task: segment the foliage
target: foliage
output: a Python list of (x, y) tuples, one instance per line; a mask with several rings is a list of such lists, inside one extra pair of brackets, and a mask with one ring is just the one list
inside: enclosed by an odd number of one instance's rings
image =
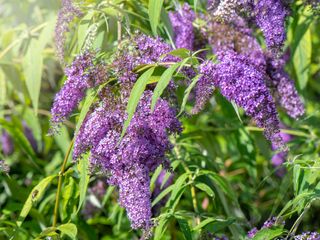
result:
[[(271, 160), (281, 150), (275, 150), (264, 136), (262, 128), (257, 127), (235, 102), (230, 102), (218, 91), (211, 89), (214, 94), (201, 112), (193, 115), (197, 85), (201, 80), (198, 70), (203, 52), (208, 51), (205, 46), (199, 52), (178, 47), (161, 58), (180, 59), (167, 66), (160, 61), (150, 64), (141, 64), (133, 70), (138, 76), (136, 82), (130, 86), (125, 107), (126, 114), (118, 144), (129, 135), (131, 124), (136, 120), (135, 114), (143, 109), (141, 96), (153, 85), (150, 107), (152, 114), (167, 96), (174, 94), (174, 103), (179, 107), (177, 115), (184, 126), (181, 135), (171, 136), (172, 150), (166, 154), (173, 173), (164, 173), (165, 163), (150, 172), (150, 187), (152, 195), (152, 219), (155, 225), (151, 230), (153, 239), (209, 239), (226, 236), (232, 239), (246, 239), (248, 231), (255, 226), (260, 229), (253, 239), (272, 239), (289, 236), (306, 231), (320, 231), (320, 170), (320, 127), (320, 103), (320, 53), (319, 16), (300, 1), (293, 1), (290, 16), (286, 22), (287, 36), (286, 47), (290, 49), (292, 56), (285, 68), (297, 87), (305, 105), (305, 114), (298, 121), (288, 117), (283, 109), (279, 109), (279, 115), (283, 126), (280, 132), (291, 136), (285, 163), (275, 167)], [(68, 25), (63, 48), (63, 62), (55, 54), (54, 28), (60, 4), (53, 0), (36, 1), (32, 0), (0, 0), (0, 132), (7, 132), (13, 148), (9, 153), (4, 151), (5, 144), (1, 140), (0, 166), (2, 171), (0, 177), (0, 239), (67, 239), (136, 239), (149, 236), (141, 230), (132, 229), (125, 209), (119, 205), (117, 188), (107, 182), (108, 175), (103, 171), (94, 172), (90, 167), (90, 154), (84, 153), (79, 161), (72, 161), (74, 139), (85, 124), (87, 115), (97, 107), (105, 86), (112, 86), (112, 92), (120, 91), (113, 75), (106, 81), (84, 89), (82, 101), (71, 116), (61, 124), (58, 134), (49, 137), (51, 115), (50, 110), (56, 94), (66, 81), (65, 66), (70, 67), (79, 54), (93, 50), (98, 52), (93, 64), (111, 66), (119, 51), (139, 33), (163, 38), (170, 46), (174, 46), (174, 30), (170, 23), (169, 13), (187, 1), (196, 14), (207, 13), (207, 1), (195, 0), (184, 1), (132, 0), (93, 0), (75, 1), (75, 6), (83, 14), (75, 14)], [(261, 228), (262, 224), (273, 216), (277, 217), (277, 224), (269, 228)], [(263, 32), (256, 30), (255, 35), (265, 50)], [(208, 53), (207, 58), (213, 63), (219, 62), (219, 55)], [(201, 28), (204, 20), (199, 18), (192, 23), (195, 28)], [(185, 77), (187, 67), (196, 72), (190, 79)], [(170, 89), (172, 82), (179, 83), (176, 88)], [(158, 181), (162, 174), (162, 181)]]

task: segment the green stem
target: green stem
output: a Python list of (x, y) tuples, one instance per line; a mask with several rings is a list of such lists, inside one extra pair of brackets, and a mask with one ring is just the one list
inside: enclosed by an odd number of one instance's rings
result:
[(60, 195), (63, 180), (63, 176), (66, 166), (69, 156), (70, 155), (74, 140), (73, 138), (72, 141), (70, 143), (68, 150), (66, 154), (60, 170), (59, 175), (57, 191), (56, 195), (54, 212), (53, 221), (52, 227), (56, 227), (58, 216), (59, 205)]

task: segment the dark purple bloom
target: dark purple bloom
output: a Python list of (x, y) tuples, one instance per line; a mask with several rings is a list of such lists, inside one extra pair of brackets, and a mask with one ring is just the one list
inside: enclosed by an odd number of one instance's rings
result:
[(195, 36), (194, 35), (193, 22), (195, 19), (195, 14), (191, 8), (186, 2), (182, 7), (175, 12), (169, 12), (169, 16), (171, 23), (172, 24), (175, 37), (175, 44), (177, 48), (185, 48), (191, 50), (193, 50)]
[(62, 4), (61, 8), (58, 13), (58, 16), (55, 31), (55, 40), (57, 55), (61, 63), (64, 64), (64, 51), (66, 39), (66, 33), (69, 32), (69, 25), (76, 17), (80, 17), (82, 14), (80, 10), (73, 5), (73, 0), (62, 0)]
[(3, 130), (1, 136), (0, 141), (2, 146), (2, 150), (4, 155), (11, 155), (13, 153), (14, 149), (13, 141), (11, 137), (10, 136), (7, 131)]
[(256, 23), (262, 31), (265, 37), (266, 43), (269, 49), (279, 51), (282, 47), (286, 39), (285, 20), (288, 14), (288, 11), (285, 6), (281, 0), (258, 0), (260, 1), (255, 1), (254, 8), (255, 19)]
[[(260, 230), (268, 228), (271, 228), (276, 225), (285, 225), (285, 222), (284, 221), (280, 223), (280, 221), (279, 223), (276, 217), (271, 217), (273, 218), (269, 219), (266, 221), (264, 223)], [(253, 238), (254, 238), (257, 233), (259, 230), (259, 229), (255, 227), (247, 233), (248, 238), (252, 239)]]

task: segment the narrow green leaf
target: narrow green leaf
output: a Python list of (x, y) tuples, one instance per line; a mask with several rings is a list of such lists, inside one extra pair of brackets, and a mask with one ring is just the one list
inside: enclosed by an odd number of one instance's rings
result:
[(138, 79), (134, 85), (129, 98), (126, 110), (128, 116), (124, 124), (120, 139), (119, 141), (121, 141), (125, 133), (135, 112), (136, 108), (149, 80), (153, 73), (156, 67), (152, 67), (142, 74)]
[(216, 232), (229, 226), (234, 222), (235, 222), (235, 219), (232, 218), (228, 219), (219, 219), (210, 217), (202, 221), (195, 227), (194, 227), (192, 231), (198, 231), (204, 228), (208, 229), (208, 227), (211, 231)]
[(190, 57), (190, 50), (189, 50), (185, 48), (177, 48), (179, 49), (175, 49), (168, 53), (170, 55), (176, 56), (182, 58), (182, 59)]
[(178, 116), (181, 115), (184, 110), (190, 94), (193, 88), (194, 88), (200, 77), (200, 75), (197, 75), (197, 76), (193, 78), (191, 83), (187, 88), (184, 93), (184, 95), (180, 110), (179, 114), (178, 115)]
[(308, 28), (308, 29), (304, 34), (296, 48), (296, 49), (293, 56), (293, 63), (297, 76), (300, 89), (304, 89), (306, 86), (309, 78), (310, 72), (311, 61), (312, 51), (312, 36), (310, 28)]
[(149, 0), (148, 11), (150, 24), (154, 35), (157, 35), (157, 29), (159, 22), (161, 11), (164, 0)]
[(165, 89), (168, 85), (174, 73), (181, 63), (180, 62), (173, 65), (172, 65), (167, 69), (165, 71), (161, 76), (160, 79), (157, 84), (152, 97), (151, 110), (152, 111), (154, 111), (155, 106), (158, 100), (162, 94)]
[(174, 189), (174, 186), (172, 185), (168, 187), (162, 191), (161, 192), (153, 201), (152, 203), (152, 207), (154, 206), (160, 201), (168, 194)]
[(54, 28), (54, 21), (50, 21), (42, 31), (38, 39), (31, 39), (27, 52), (23, 60), (23, 68), (26, 81), (26, 85), (33, 105), (35, 112), (37, 112), (41, 85), (42, 72), (43, 68), (43, 57), (42, 53), (46, 45), (51, 38), (47, 36), (51, 36)]
[(195, 185), (195, 187), (201, 190), (202, 191), (206, 192), (210, 197), (214, 197), (215, 194), (214, 193), (210, 186), (209, 186), (206, 184), (201, 182), (197, 182)]
[(68, 224), (64, 224), (57, 227), (57, 229), (61, 231), (64, 234), (68, 236), (72, 239), (76, 239), (77, 235), (77, 229), (76, 225), (71, 223), (66, 223)]
[(20, 215), (17, 221), (17, 225), (19, 228), (22, 224), (24, 220), (29, 213), (34, 203), (40, 199), (43, 195), (45, 191), (45, 190), (50, 183), (56, 176), (57, 175), (51, 175), (53, 176), (49, 176), (42, 180), (33, 188), (26, 201), (20, 213)]
[(253, 239), (254, 240), (270, 240), (274, 239), (279, 236), (281, 236), (284, 232), (285, 231), (281, 228), (265, 228), (257, 232)]
[(180, 218), (176, 218), (179, 224), (181, 230), (183, 234), (185, 239), (188, 240), (192, 240), (192, 237), (190, 228), (188, 223), (187, 220)]
[(81, 208), (83, 203), (85, 199), (88, 186), (90, 177), (89, 176), (89, 154), (86, 154), (79, 162), (78, 166), (78, 170), (80, 174), (79, 189), (79, 195), (80, 193), (79, 201), (78, 210), (77, 208), (76, 214), (78, 213)]

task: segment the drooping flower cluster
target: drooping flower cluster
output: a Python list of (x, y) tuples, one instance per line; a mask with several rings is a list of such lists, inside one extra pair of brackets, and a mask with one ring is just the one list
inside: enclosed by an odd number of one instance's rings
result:
[[(163, 99), (159, 99), (152, 113), (151, 108), (152, 87), (148, 87), (142, 96), (128, 128), (122, 139), (120, 138), (124, 123), (127, 117), (125, 110), (131, 88), (139, 76), (135, 69), (142, 64), (151, 64), (159, 62), (177, 62), (178, 58), (165, 55), (173, 49), (160, 39), (156, 39), (142, 35), (137, 35), (129, 41), (124, 40), (124, 46), (118, 50), (113, 61), (107, 69), (116, 79), (118, 84), (105, 86), (99, 94), (99, 101), (92, 107), (84, 120), (75, 140), (73, 158), (81, 161), (81, 157), (85, 152), (90, 151), (90, 162), (93, 168), (98, 168), (106, 173), (108, 177), (108, 183), (117, 186), (119, 190), (119, 204), (126, 208), (133, 229), (141, 228), (147, 231), (152, 225), (151, 219), (152, 215), (151, 210), (150, 174), (161, 164), (168, 166), (166, 154), (172, 147), (168, 135), (179, 133), (181, 129), (181, 125), (177, 118), (175, 109), (170, 106), (169, 102)], [(90, 88), (106, 80), (106, 71), (102, 65), (96, 66), (91, 53), (86, 53), (77, 57), (72, 64), (66, 71), (68, 79), (56, 98), (52, 108), (52, 123), (56, 124), (66, 119), (83, 98), (86, 89)]]
[(286, 38), (285, 21), (288, 14), (288, 10), (285, 7), (282, 0), (258, 0), (260, 1), (255, 1), (254, 8), (255, 21), (256, 23), (262, 31), (264, 35), (268, 48), (272, 49), (277, 51), (282, 48), (283, 45)]
[(73, 5), (73, 0), (62, 0), (62, 6), (59, 11), (55, 30), (55, 37), (56, 49), (57, 55), (60, 61), (60, 63), (64, 64), (64, 53), (66, 38), (66, 33), (69, 32), (69, 25), (76, 17), (80, 17), (83, 13), (77, 8)]
[(56, 95), (51, 111), (52, 116), (51, 121), (52, 127), (51, 131), (54, 133), (59, 125), (61, 123), (69, 117), (72, 112), (77, 106), (84, 96), (87, 89), (92, 87), (102, 82), (106, 79), (106, 72), (104, 66), (100, 64), (95, 64), (94, 53), (90, 52), (86, 52), (76, 57), (70, 67), (66, 68), (65, 72), (67, 79), (59, 93)]
[(301, 100), (295, 87), (294, 82), (290, 79), (289, 75), (285, 72), (284, 67), (285, 63), (285, 59), (275, 59), (269, 56), (267, 58), (267, 73), (271, 80), (269, 83), (274, 95), (275, 99), (279, 104), (286, 111), (288, 115), (294, 118), (298, 118), (304, 114), (304, 106)]
[(81, 128), (75, 143), (74, 156), (77, 159), (85, 150), (90, 149), (91, 153), (91, 163), (110, 173), (109, 183), (119, 187), (119, 200), (121, 205), (126, 208), (128, 216), (131, 221), (132, 228), (138, 228), (149, 229), (151, 226), (151, 193), (149, 188), (150, 174), (161, 164), (166, 164), (166, 160), (165, 153), (171, 149), (171, 145), (168, 138), (168, 133), (179, 133), (181, 128), (180, 123), (175, 116), (175, 110), (169, 106), (168, 102), (162, 99), (157, 104), (154, 111), (151, 114), (150, 107), (152, 92), (146, 91), (141, 99), (135, 114), (123, 139), (119, 142), (121, 132), (125, 116), (122, 105), (115, 104), (113, 109), (105, 102), (91, 113)]
[(194, 40), (195, 38), (194, 33), (193, 22), (195, 19), (195, 14), (191, 8), (186, 2), (182, 7), (175, 12), (169, 12), (169, 16), (174, 32), (175, 36), (174, 37), (175, 44), (177, 48), (185, 48), (191, 50), (193, 50), (194, 46)]

